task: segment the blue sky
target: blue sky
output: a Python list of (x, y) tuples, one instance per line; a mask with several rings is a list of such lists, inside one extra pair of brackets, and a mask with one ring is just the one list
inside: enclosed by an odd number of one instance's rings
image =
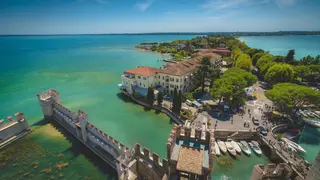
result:
[(93, 33), (116, 33), (161, 32), (212, 32), (257, 31), (301, 30), (320, 30), (320, 0), (0, 0), (0, 34), (70, 34)]

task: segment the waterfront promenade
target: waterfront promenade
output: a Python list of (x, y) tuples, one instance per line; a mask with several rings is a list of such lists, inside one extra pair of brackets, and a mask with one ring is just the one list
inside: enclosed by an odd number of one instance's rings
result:
[(308, 170), (308, 167), (306, 163), (303, 158), (300, 157), (297, 153), (288, 151), (286, 147), (279, 142), (274, 136), (272, 132), (273, 131), (269, 131), (267, 135), (268, 136), (260, 136), (262, 141), (271, 149), (272, 153), (274, 153), (281, 158), (283, 162), (287, 163), (293, 170), (297, 175), (303, 179), (304, 179), (307, 174)]

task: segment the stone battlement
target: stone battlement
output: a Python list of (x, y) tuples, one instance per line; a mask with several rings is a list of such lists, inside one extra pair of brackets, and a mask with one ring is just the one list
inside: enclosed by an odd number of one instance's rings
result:
[(135, 144), (133, 148), (134, 148), (134, 156), (137, 157), (138, 157), (148, 162), (151, 162), (153, 165), (161, 167), (167, 170), (169, 166), (168, 164), (168, 160), (166, 159), (162, 159), (162, 162), (160, 162), (160, 158), (158, 154), (154, 153), (150, 153), (149, 149), (147, 148), (143, 148), (141, 152), (141, 145), (137, 143), (138, 144)]
[(191, 128), (190, 126), (184, 125), (178, 125), (174, 124), (172, 129), (170, 133), (170, 136), (168, 140), (168, 143), (171, 144), (175, 143), (177, 139), (186, 140), (193, 142), (209, 143), (210, 139), (210, 138), (214, 136), (213, 133), (214, 131), (211, 129), (207, 129), (203, 130), (202, 128)]
[[(14, 120), (12, 116), (8, 116), (7, 119), (9, 122), (16, 121), (25, 120), (25, 117), (23, 113), (19, 112), (17, 112), (16, 114), (15, 112), (15, 116), (14, 114), (15, 118)], [(0, 119), (0, 122), (3, 122), (4, 124), (4, 119)]]
[(53, 96), (59, 96), (59, 92), (57, 92), (57, 91), (53, 89), (49, 89), (49, 90), (39, 93), (37, 95), (40, 99), (45, 100)]

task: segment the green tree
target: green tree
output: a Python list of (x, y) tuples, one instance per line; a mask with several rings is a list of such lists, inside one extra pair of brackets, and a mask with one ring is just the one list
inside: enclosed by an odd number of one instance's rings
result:
[(280, 83), (274, 86), (273, 85), (273, 89), (266, 92), (266, 97), (274, 102), (274, 103), (279, 110), (283, 113), (291, 114), (304, 106), (308, 104), (313, 104), (317, 106), (319, 106), (320, 100), (320, 92), (319, 92), (308, 87), (290, 83)]
[(244, 88), (246, 87), (247, 83), (243, 77), (239, 76), (224, 76), (219, 79), (215, 81), (213, 87), (210, 92), (214, 100), (219, 100), (219, 103), (223, 100), (228, 104), (231, 106), (238, 107), (244, 104)]
[(162, 91), (159, 91), (157, 95), (157, 101), (158, 105), (161, 105), (163, 101), (163, 95)]
[(274, 61), (277, 62), (281, 63), (285, 63), (285, 56), (274, 56)]
[(256, 65), (257, 61), (263, 56), (266, 54), (262, 52), (257, 52), (259, 53), (254, 54), (252, 58), (252, 61), (253, 65)]
[(246, 71), (239, 68), (229, 68), (228, 70), (224, 72), (224, 76), (238, 76), (242, 78), (246, 81), (246, 86), (251, 86), (255, 83), (256, 83), (258, 79), (257, 78), (256, 76), (251, 73)]
[(196, 74), (196, 75), (200, 82), (201, 86), (202, 93), (204, 93), (206, 79), (209, 78), (210, 78), (211, 70), (211, 64), (210, 60), (208, 56), (204, 56), (202, 59), (200, 64), (197, 69)]
[(153, 88), (149, 87), (147, 93), (146, 99), (147, 103), (151, 106), (153, 106), (154, 98), (155, 98), (154, 93), (154, 92)]
[(299, 63), (301, 65), (315, 65), (320, 64), (320, 58), (319, 54), (316, 58), (314, 58), (309, 55), (305, 57), (300, 60)]
[(286, 57), (285, 58), (285, 62), (290, 64), (293, 60), (294, 62), (295, 50), (294, 49), (290, 49), (288, 52)]
[(294, 69), (295, 74), (295, 78), (299, 79), (299, 77), (302, 81), (313, 82), (320, 82), (320, 65), (303, 65), (301, 66), (295, 66)]
[(172, 112), (176, 112), (175, 113), (177, 112), (178, 102), (178, 97), (177, 90), (178, 89), (174, 88), (173, 98), (172, 107)]
[(182, 105), (182, 94), (180, 89), (177, 95), (177, 102), (176, 113), (179, 114), (180, 114), (181, 109)]
[(247, 71), (251, 71), (252, 69), (252, 61), (249, 55), (245, 54), (240, 54), (242, 55), (239, 55), (236, 61), (236, 67), (238, 67)]
[(259, 70), (261, 75), (264, 76), (266, 72), (267, 72), (269, 68), (275, 64), (273, 61), (273, 56), (269, 54), (266, 54), (264, 55), (260, 58), (258, 60), (256, 64), (256, 65)]
[(293, 69), (290, 65), (286, 64), (276, 64), (269, 68), (265, 76), (265, 80), (269, 82), (272, 85), (282, 82), (290, 82), (292, 81), (294, 77), (294, 73)]

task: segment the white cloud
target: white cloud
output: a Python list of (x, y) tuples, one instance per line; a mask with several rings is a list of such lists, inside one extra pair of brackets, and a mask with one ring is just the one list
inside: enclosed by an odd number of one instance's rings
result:
[(211, 8), (219, 10), (231, 8), (240, 6), (244, 5), (249, 6), (247, 5), (252, 5), (265, 4), (269, 2), (269, 0), (210, 0), (206, 2), (208, 3), (202, 4), (202, 7), (207, 8)]
[(154, 0), (146, 0), (145, 2), (141, 3), (136, 3), (135, 6), (137, 8), (142, 12), (144, 12), (153, 4)]
[(296, 0), (275, 0), (276, 4), (280, 7), (282, 8), (283, 7), (287, 6), (291, 6), (295, 4), (296, 2)]

